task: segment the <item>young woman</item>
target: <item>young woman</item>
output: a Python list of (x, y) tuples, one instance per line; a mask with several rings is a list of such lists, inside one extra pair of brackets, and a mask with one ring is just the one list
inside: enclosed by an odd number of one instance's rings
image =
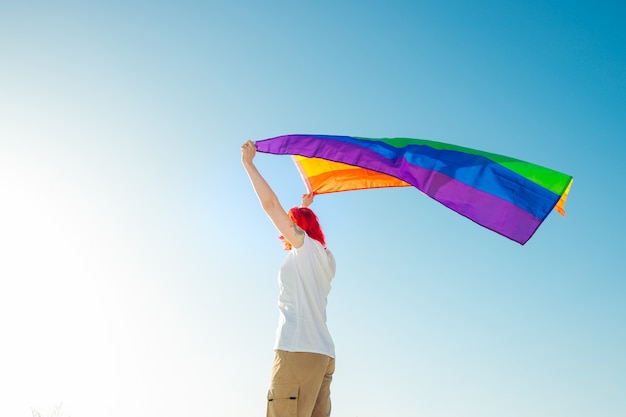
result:
[(326, 324), (326, 312), (327, 298), (335, 272), (335, 261), (331, 252), (326, 248), (324, 235), (315, 214), (308, 207), (313, 201), (313, 194), (303, 194), (301, 207), (295, 207), (286, 212), (273, 191), (253, 163), (256, 152), (255, 143), (248, 141), (242, 145), (242, 162), (263, 209), (280, 233), (285, 249), (289, 251), (279, 271), (279, 323), (276, 336), (274, 361), (267, 405), (267, 417), (329, 417), (331, 412), (330, 385), (335, 366), (334, 344)]

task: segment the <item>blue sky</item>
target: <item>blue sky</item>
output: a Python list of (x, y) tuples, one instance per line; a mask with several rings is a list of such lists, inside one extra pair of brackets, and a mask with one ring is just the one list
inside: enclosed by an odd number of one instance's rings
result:
[[(0, 352), (1, 415), (30, 416), (32, 407), (44, 413), (61, 402), (68, 416), (264, 415), (276, 322), (277, 271), (284, 254), (240, 164), (240, 143), (291, 133), (425, 138), (507, 155), (566, 172), (575, 178), (564, 218), (552, 213), (524, 247), (477, 226), (412, 189), (375, 190), (319, 196), (314, 204), (339, 267), (329, 301), (329, 325), (337, 346), (337, 370), (332, 390), (335, 417), (375, 417), (395, 415), (460, 416), (613, 417), (626, 413), (626, 294), (622, 215), (626, 202), (617, 180), (625, 175), (626, 91), (626, 6), (621, 2), (531, 2), (216, 1), (0, 2)], [(298, 204), (304, 187), (290, 158), (259, 154), (256, 162), (287, 208)]]

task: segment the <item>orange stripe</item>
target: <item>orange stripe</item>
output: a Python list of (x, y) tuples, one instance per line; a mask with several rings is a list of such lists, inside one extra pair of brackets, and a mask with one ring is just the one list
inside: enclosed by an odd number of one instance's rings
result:
[(573, 182), (573, 178), (568, 185), (565, 191), (562, 195), (560, 199), (557, 203), (555, 207), (555, 209), (560, 215), (565, 216), (565, 214), (564, 205), (568, 196), (571, 186)]
[(318, 194), (373, 188), (400, 187), (411, 186), (409, 183), (390, 176), (366, 169), (355, 167), (323, 173), (308, 178), (312, 191)]

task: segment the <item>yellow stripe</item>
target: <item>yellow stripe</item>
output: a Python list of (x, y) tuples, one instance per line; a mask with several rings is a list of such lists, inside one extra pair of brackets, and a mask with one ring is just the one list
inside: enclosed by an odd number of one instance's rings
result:
[(411, 186), (410, 184), (391, 176), (374, 171), (341, 163), (326, 160), (318, 158), (308, 158), (300, 156), (294, 156), (295, 161), (309, 192), (314, 192), (318, 194), (373, 188), (400, 187)]

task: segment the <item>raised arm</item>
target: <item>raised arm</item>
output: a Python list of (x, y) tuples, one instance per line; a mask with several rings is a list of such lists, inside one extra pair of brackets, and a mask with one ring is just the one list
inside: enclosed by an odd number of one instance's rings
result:
[(263, 209), (282, 236), (294, 247), (298, 248), (304, 243), (304, 231), (295, 225), (288, 216), (274, 192), (255, 166), (253, 160), (256, 154), (256, 149), (255, 145), (252, 141), (248, 141), (241, 146), (242, 156), (242, 163), (248, 175), (255, 192)]
[(305, 194), (302, 195), (302, 198), (301, 207), (308, 207), (313, 203), (315, 195), (312, 191), (311, 193)]

